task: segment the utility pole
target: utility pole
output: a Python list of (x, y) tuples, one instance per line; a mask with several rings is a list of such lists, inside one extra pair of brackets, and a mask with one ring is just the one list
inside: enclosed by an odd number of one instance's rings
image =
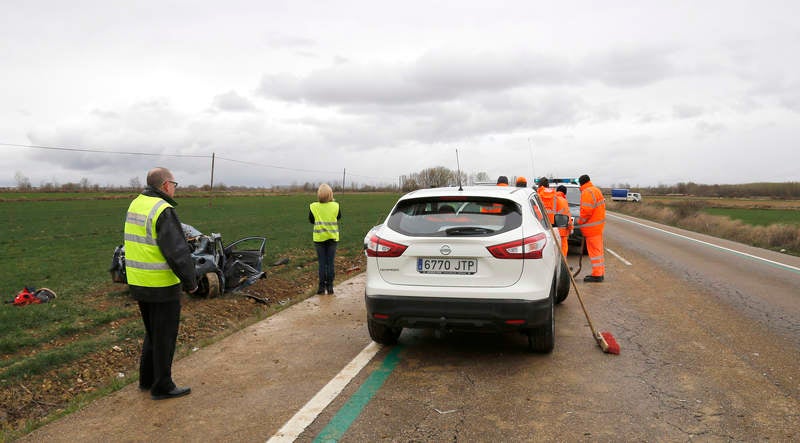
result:
[(209, 197), (209, 207), (213, 206), (212, 205), (213, 191), (214, 176), (215, 160), (215, 154), (216, 153), (212, 152), (211, 171), (210, 185), (209, 192), (210, 190)]
[(343, 172), (342, 187), (342, 191), (344, 194), (345, 187), (346, 169), (347, 168), (343, 168)]

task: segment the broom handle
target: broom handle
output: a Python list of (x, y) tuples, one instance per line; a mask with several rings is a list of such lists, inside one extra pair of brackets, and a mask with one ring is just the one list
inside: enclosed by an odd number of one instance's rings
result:
[[(594, 327), (594, 326), (587, 310), (584, 304), (582, 297), (571, 272), (569, 272), (569, 267), (566, 258), (563, 253), (563, 251), (559, 246), (559, 255), (568, 272), (573, 288), (574, 288), (580, 304), (589, 325), (591, 331), (594, 337), (597, 338), (598, 334)], [(554, 236), (558, 234), (552, 226), (551, 230)]]

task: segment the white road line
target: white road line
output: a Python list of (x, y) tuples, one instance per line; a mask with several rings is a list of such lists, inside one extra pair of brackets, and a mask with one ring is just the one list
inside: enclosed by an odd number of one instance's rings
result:
[(692, 241), (724, 251), (730, 252), (765, 262), (769, 263), (778, 267), (791, 270), (795, 272), (800, 272), (800, 268), (785, 264), (747, 253), (728, 248), (693, 238), (648, 225), (631, 220), (623, 217), (607, 214), (608, 216), (647, 228), (662, 232), (670, 235)]
[(371, 342), (331, 380), (267, 441), (267, 443), (274, 443), (293, 442), (340, 393), (344, 388), (376, 354), (383, 347), (375, 342)]
[(615, 252), (609, 248), (606, 248), (606, 252), (607, 251), (615, 257), (621, 261), (625, 264), (629, 266), (633, 265), (628, 261)]

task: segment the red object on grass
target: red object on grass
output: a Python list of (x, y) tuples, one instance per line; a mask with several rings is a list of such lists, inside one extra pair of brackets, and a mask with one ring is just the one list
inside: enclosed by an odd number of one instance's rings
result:
[(614, 354), (620, 354), (620, 346), (616, 340), (610, 332), (601, 332), (601, 335), (607, 344), (608, 346), (603, 352)]

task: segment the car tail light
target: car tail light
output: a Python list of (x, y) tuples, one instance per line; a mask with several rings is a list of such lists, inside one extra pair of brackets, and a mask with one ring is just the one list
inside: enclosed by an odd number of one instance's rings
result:
[(389, 241), (381, 238), (376, 235), (372, 235), (369, 240), (366, 251), (367, 256), (372, 257), (398, 257), (402, 255), (407, 248), (407, 246)]
[(540, 233), (523, 239), (487, 247), (488, 251), (496, 258), (501, 259), (541, 259), (543, 250), (547, 242), (546, 237), (544, 233)]

